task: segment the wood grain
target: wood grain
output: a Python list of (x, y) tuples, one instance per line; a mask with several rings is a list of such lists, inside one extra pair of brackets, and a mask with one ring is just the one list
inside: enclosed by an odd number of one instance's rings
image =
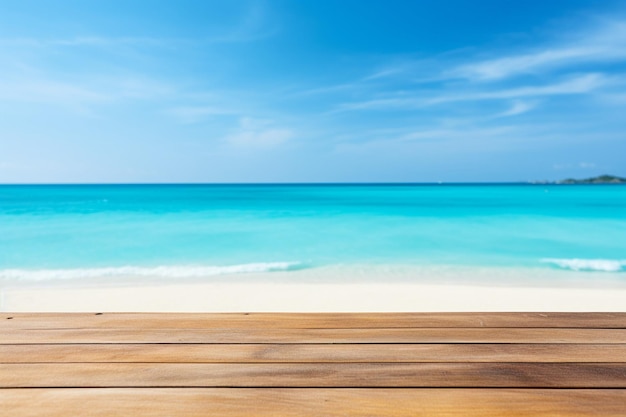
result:
[(0, 415), (15, 416), (173, 416), (397, 416), (562, 416), (626, 416), (626, 313), (475, 313), (239, 314), (53, 314), (4, 314), (0, 316)]
[(138, 328), (105, 329), (93, 328), (58, 329), (53, 328), (3, 331), (0, 335), (0, 344), (12, 344), (89, 343), (610, 343), (626, 344), (626, 329), (512, 328), (432, 328), (332, 329), (296, 329), (222, 328), (197, 329), (159, 328)]
[(626, 363), (581, 364), (545, 363), (365, 363), (309, 364), (298, 363), (282, 364), (210, 364), (130, 363), (80, 364), (67, 363), (63, 364), (0, 364), (0, 388), (73, 387), (332, 387), (340, 388), (361, 387), (462, 387), (577, 388), (626, 388)]
[(589, 363), (606, 362), (621, 362), (626, 360), (626, 344), (389, 344), (382, 347), (378, 344), (64, 344), (30, 345), (0, 345), (0, 363), (102, 363), (111, 362), (130, 363), (134, 362), (149, 363), (281, 363), (300, 362), (313, 363), (408, 362), (585, 362)]
[(65, 417), (69, 416), (98, 417), (120, 416), (159, 417), (181, 416), (192, 417), (218, 416), (239, 417), (341, 417), (433, 417), (553, 417), (557, 416), (582, 417), (600, 416), (607, 417), (623, 417), (626, 400), (626, 390), (504, 389), (252, 389), (42, 389), (0, 390), (0, 408), (7, 416), (34, 417)]
[(170, 328), (187, 329), (231, 328), (286, 328), (301, 329), (324, 328), (480, 328), (488, 327), (501, 328), (513, 327), (518, 328), (613, 328), (626, 329), (626, 313), (550, 313), (530, 312), (528, 313), (287, 313), (117, 313), (0, 313), (0, 329), (63, 328), (105, 328), (116, 329), (131, 328), (154, 329)]

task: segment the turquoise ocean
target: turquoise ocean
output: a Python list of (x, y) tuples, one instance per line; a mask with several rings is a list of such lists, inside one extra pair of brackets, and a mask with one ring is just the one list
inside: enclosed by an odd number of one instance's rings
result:
[(232, 279), (260, 272), (278, 279), (305, 277), (348, 279), (377, 270), (376, 280), (394, 279), (393, 271), (409, 271), (401, 279), (419, 278), (435, 281), (450, 276), (450, 271), (462, 271), (454, 279), (471, 282), (477, 276), (467, 271), (515, 271), (517, 277), (551, 277), (550, 272), (561, 271), (561, 276), (592, 280), (601, 275), (626, 281), (626, 185), (473, 184), (241, 185), (193, 185), (0, 185), (0, 284), (82, 281), (201, 280)]

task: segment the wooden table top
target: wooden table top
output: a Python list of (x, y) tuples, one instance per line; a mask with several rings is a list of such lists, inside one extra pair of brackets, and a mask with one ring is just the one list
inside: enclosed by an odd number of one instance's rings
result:
[(0, 415), (26, 416), (326, 416), (626, 416), (626, 313), (226, 313), (222, 314), (116, 313), (15, 313), (0, 313)]

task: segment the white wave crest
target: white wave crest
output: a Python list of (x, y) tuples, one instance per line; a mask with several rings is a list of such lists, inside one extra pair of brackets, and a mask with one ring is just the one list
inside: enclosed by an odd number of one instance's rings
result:
[(200, 278), (210, 276), (233, 274), (286, 271), (299, 268), (300, 262), (273, 262), (271, 263), (255, 263), (225, 266), (173, 266), (141, 267), (129, 266), (100, 268), (54, 269), (31, 270), (23, 269), (8, 269), (0, 270), (0, 280), (39, 281), (121, 277), (181, 278)]
[(576, 258), (568, 259), (562, 259), (549, 258), (545, 259), (542, 259), (542, 262), (552, 264), (562, 268), (577, 271), (593, 271), (614, 272), (618, 272), (626, 270), (626, 260), (593, 259), (580, 259)]

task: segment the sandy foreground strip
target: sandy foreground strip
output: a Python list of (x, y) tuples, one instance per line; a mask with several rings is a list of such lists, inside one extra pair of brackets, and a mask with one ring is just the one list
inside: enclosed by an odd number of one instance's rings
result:
[(258, 282), (218, 283), (199, 283), (71, 288), (73, 287), (20, 287), (0, 289), (0, 311), (15, 312), (200, 312), (398, 312), (421, 311), (425, 312), (500, 311), (506, 312), (525, 311), (590, 311), (626, 312), (626, 288), (566, 288), (456, 285), (457, 284), (435, 285), (408, 283), (286, 283)]

